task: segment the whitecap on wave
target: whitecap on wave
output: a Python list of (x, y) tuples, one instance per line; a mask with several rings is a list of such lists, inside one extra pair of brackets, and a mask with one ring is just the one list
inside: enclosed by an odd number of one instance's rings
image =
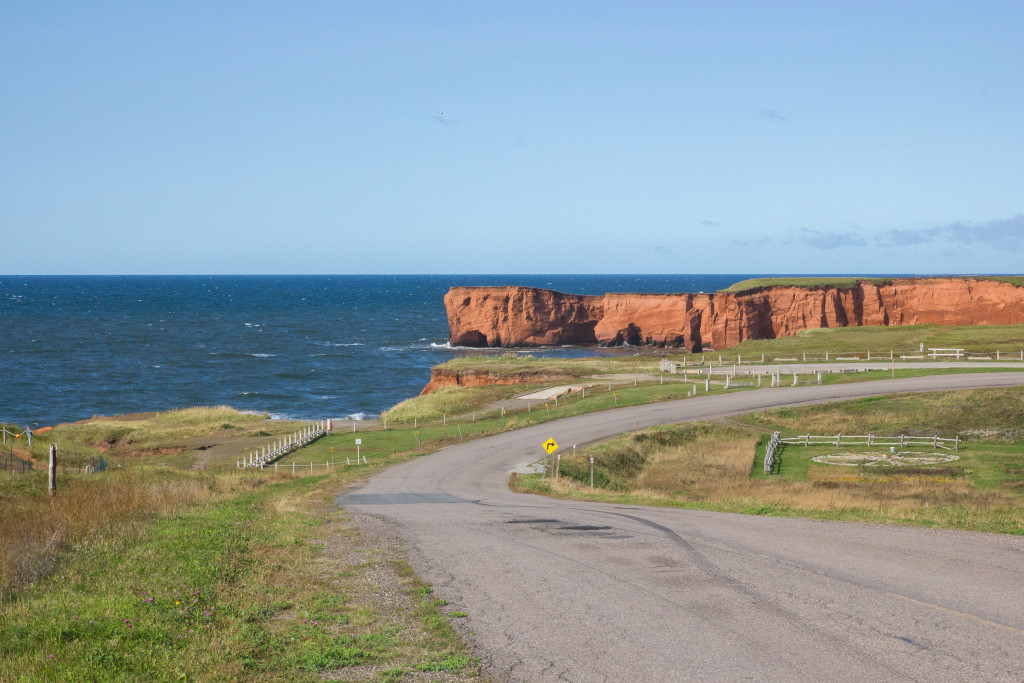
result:
[(360, 421), (364, 420), (377, 419), (377, 415), (362, 412), (359, 412), (345, 416), (343, 419), (348, 420)]
[[(557, 351), (559, 347), (548, 346), (540, 347), (526, 347), (522, 348), (514, 347), (484, 347), (452, 346), (450, 342), (441, 343), (431, 342), (430, 348), (457, 351), (471, 351), (483, 353), (506, 354), (530, 354), (547, 353)], [(566, 345), (560, 348), (572, 348), (572, 345)]]

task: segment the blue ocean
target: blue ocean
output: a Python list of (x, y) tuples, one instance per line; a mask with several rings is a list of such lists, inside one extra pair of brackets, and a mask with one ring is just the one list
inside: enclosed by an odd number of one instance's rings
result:
[[(43, 426), (103, 415), (164, 410), (197, 405), (230, 405), (238, 409), (265, 412), (284, 419), (371, 418), (405, 398), (418, 394), (428, 380), (431, 366), (467, 353), (495, 353), (450, 348), (443, 296), (451, 286), (514, 285), (541, 287), (570, 293), (714, 291), (751, 275), (355, 275), (347, 276), (0, 276), (0, 422)], [(613, 351), (562, 347), (530, 350), (534, 354), (577, 356)]]

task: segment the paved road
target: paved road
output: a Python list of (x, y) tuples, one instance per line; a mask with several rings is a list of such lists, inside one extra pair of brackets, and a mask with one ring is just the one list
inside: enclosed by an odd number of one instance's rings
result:
[(1024, 384), (1024, 373), (937, 376), (844, 385), (765, 389), (589, 414), (468, 443), (389, 469), (337, 500), (353, 513), (375, 515), (391, 521), (410, 545), (412, 565), (441, 595), (469, 614), (463, 625), (469, 640), (494, 676), (515, 681), (832, 680), (1024, 680), (1024, 539), (1019, 537), (572, 502), (510, 493), (506, 474), (513, 466), (536, 458), (540, 444), (551, 436), (565, 448), (645, 425), (711, 418), (769, 407), (897, 392)]

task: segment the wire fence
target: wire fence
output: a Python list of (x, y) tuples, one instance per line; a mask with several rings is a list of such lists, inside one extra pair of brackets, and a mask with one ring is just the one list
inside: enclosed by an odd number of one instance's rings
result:
[(320, 462), (299, 463), (294, 460), (286, 463), (276, 462), (257, 467), (262, 471), (272, 471), (276, 473), (289, 473), (296, 476), (314, 474), (319, 469), (329, 472), (331, 468), (348, 467), (363, 464), (369, 464), (369, 460), (364, 456), (347, 457), (345, 461), (335, 460)]
[(887, 350), (837, 351), (833, 350), (817, 351), (794, 351), (781, 354), (769, 353), (742, 354), (720, 353), (687, 354), (679, 361), (663, 359), (660, 364), (659, 371), (676, 374), (687, 368), (723, 367), (727, 365), (760, 365), (786, 363), (916, 360), (932, 360), (1013, 361), (1024, 362), (1024, 350), (968, 350), (964, 348), (926, 348), (922, 346), (917, 349), (899, 350), (893, 349)]
[(2, 462), (4, 470), (12, 472), (29, 472), (33, 471), (32, 463), (15, 456), (11, 452), (0, 454), (0, 462)]

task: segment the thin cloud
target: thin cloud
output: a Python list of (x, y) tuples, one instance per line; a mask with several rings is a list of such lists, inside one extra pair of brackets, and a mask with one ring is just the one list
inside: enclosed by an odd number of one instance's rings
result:
[(653, 251), (658, 254), (668, 255), (672, 254), (672, 250), (664, 246), (660, 245), (653, 246)]
[(980, 223), (969, 223), (957, 222), (941, 230), (949, 240), (956, 243), (968, 245), (978, 244), (1001, 250), (1019, 251), (1024, 248), (1024, 214), (1019, 214), (1010, 218)]
[(891, 230), (881, 234), (879, 238), (885, 246), (908, 246), (927, 243), (934, 241), (938, 235), (938, 229), (918, 230)]
[(704, 220), (699, 224), (703, 227), (720, 227), (720, 224), (714, 221), (708, 220)]
[(826, 232), (804, 228), (799, 230), (799, 240), (805, 245), (816, 249), (831, 250), (831, 249), (866, 246), (867, 242), (853, 232)]
[(732, 244), (736, 246), (744, 248), (755, 247), (765, 247), (771, 245), (788, 245), (793, 243), (792, 238), (779, 238), (768, 236), (762, 236), (745, 240), (733, 239)]
[(864, 235), (860, 230), (828, 231), (805, 228), (780, 234), (756, 236), (744, 239), (733, 239), (732, 244), (738, 247), (749, 248), (798, 244), (814, 249), (827, 250), (873, 246), (904, 247), (923, 245), (931, 245), (945, 254), (951, 251), (962, 253), (965, 247), (985, 247), (995, 250), (1015, 252), (1024, 250), (1024, 212), (1008, 218), (982, 222), (960, 221), (942, 226), (918, 229), (896, 229)]
[(944, 226), (915, 230), (890, 230), (878, 236), (879, 241), (885, 246), (904, 246), (940, 242), (969, 246), (985, 246), (995, 249), (1010, 251), (1024, 250), (1024, 214), (1018, 214), (1010, 218), (978, 223), (961, 221)]

